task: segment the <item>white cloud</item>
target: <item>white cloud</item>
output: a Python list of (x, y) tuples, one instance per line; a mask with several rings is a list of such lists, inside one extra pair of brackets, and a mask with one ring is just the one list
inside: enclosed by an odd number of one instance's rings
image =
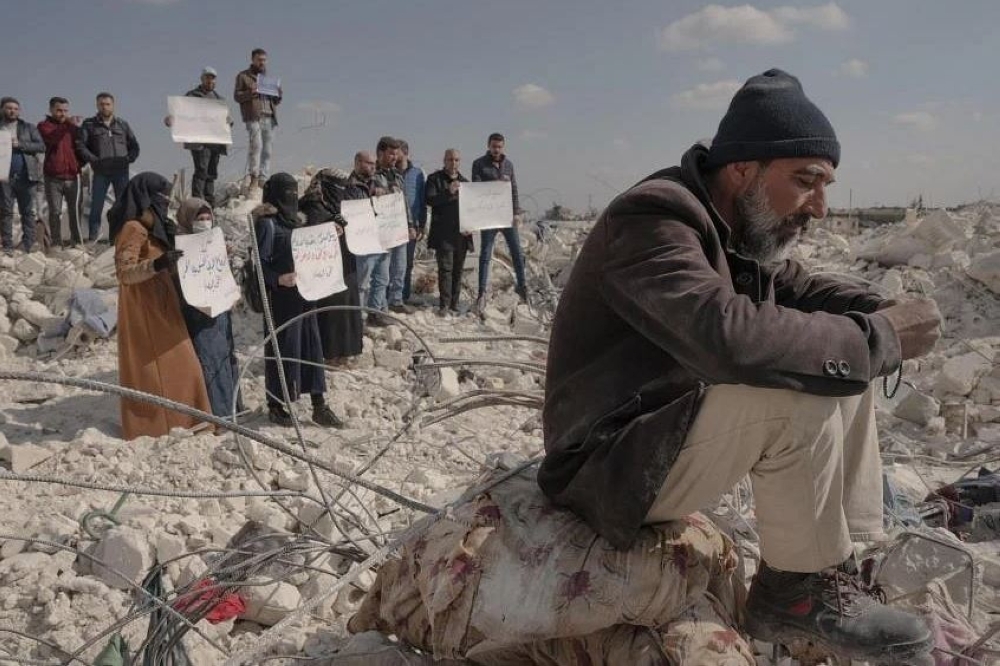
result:
[(522, 106), (530, 108), (539, 108), (548, 106), (554, 103), (555, 97), (551, 92), (539, 85), (534, 83), (527, 83), (513, 89), (512, 93), (517, 103)]
[(855, 58), (847, 61), (841, 64), (838, 69), (838, 74), (850, 78), (865, 78), (869, 70), (869, 65), (866, 61)]
[(741, 43), (755, 45), (771, 45), (792, 42), (796, 36), (795, 27), (802, 26), (828, 31), (845, 29), (849, 23), (848, 15), (833, 1), (825, 5), (808, 8), (785, 6), (767, 10), (762, 10), (748, 4), (730, 7), (712, 4), (673, 22), (660, 31), (660, 48), (669, 51), (697, 50), (715, 43)]
[(693, 88), (671, 95), (671, 103), (678, 108), (710, 110), (727, 108), (733, 96), (742, 85), (739, 81), (731, 80), (725, 80), (712, 83), (705, 83), (699, 84)]
[(924, 111), (913, 111), (896, 114), (893, 118), (894, 122), (907, 127), (921, 131), (929, 131), (935, 128), (937, 124), (937, 118), (931, 113)]
[(828, 4), (816, 7), (806, 8), (786, 6), (776, 8), (770, 12), (780, 21), (786, 25), (803, 25), (826, 31), (844, 30), (850, 25), (849, 16), (834, 2), (829, 2)]
[(701, 71), (706, 72), (719, 72), (725, 69), (726, 67), (725, 63), (718, 58), (714, 57), (700, 59), (696, 64), (696, 68)]

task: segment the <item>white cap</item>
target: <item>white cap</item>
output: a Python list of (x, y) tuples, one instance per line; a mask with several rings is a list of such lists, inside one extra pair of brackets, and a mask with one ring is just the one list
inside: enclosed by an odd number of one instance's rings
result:
[(209, 75), (217, 78), (217, 73), (215, 69), (211, 67), (204, 67), (201, 74), (202, 76)]

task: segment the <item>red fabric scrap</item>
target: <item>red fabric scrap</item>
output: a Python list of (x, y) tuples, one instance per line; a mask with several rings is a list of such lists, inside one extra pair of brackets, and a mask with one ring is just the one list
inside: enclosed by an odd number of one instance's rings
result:
[(182, 595), (173, 603), (173, 608), (179, 612), (184, 612), (192, 608), (197, 611), (204, 610), (205, 605), (216, 601), (205, 617), (208, 622), (214, 625), (238, 616), (244, 613), (246, 609), (246, 602), (236, 592), (228, 592), (221, 594), (214, 580), (207, 578), (199, 581), (191, 592)]

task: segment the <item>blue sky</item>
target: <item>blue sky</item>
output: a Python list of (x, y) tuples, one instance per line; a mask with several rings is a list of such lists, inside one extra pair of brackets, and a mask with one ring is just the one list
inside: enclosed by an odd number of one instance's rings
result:
[[(0, 94), (19, 97), (26, 119), (40, 121), (52, 94), (69, 97), (74, 113), (92, 115), (95, 93), (105, 88), (117, 95), (120, 115), (131, 123), (143, 147), (137, 169), (170, 173), (189, 164), (188, 154), (172, 143), (162, 123), (168, 94), (181, 94), (196, 84), (201, 67), (211, 65), (220, 72), (219, 90), (231, 100), (234, 75), (246, 66), (253, 46), (269, 50), (272, 73), (281, 77), (285, 93), (275, 145), (276, 167), (293, 171), (307, 164), (348, 166), (356, 149), (372, 148), (382, 133), (407, 138), (414, 158), (429, 170), (439, 168), (444, 148), (461, 148), (466, 173), (492, 130), (505, 133), (528, 210), (558, 201), (577, 209), (603, 205), (619, 190), (660, 167), (672, 165), (695, 140), (712, 135), (735, 87), (749, 76), (776, 65), (795, 74), (837, 128), (844, 154), (830, 202), (846, 206), (851, 190), (855, 205), (903, 203), (920, 193), (934, 204), (949, 205), (1000, 192), (1000, 88), (998, 82), (1000, 3), (993, 0), (841, 0), (837, 2), (710, 4), (685, 0), (456, 2), (451, 0), (338, 2), (328, 0), (35, 0), (4, 4), (4, 36), (0, 43)], [(236, 126), (234, 155), (222, 165), (224, 177), (236, 178), (244, 168), (246, 131)]]

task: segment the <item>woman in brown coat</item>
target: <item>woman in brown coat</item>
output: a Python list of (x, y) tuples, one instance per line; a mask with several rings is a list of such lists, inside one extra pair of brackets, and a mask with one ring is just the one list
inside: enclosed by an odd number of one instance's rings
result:
[[(185, 324), (171, 274), (181, 253), (172, 249), (172, 235), (168, 231), (167, 207), (171, 184), (156, 173), (145, 172), (130, 181), (123, 195), (109, 212), (110, 237), (115, 246), (116, 271), (119, 283), (118, 332), (119, 380), (121, 385), (174, 400), (207, 412), (211, 410), (201, 369)], [(197, 419), (147, 403), (121, 399), (122, 433), (127, 441), (143, 435), (163, 436), (173, 427), (189, 428), (198, 423)]]

